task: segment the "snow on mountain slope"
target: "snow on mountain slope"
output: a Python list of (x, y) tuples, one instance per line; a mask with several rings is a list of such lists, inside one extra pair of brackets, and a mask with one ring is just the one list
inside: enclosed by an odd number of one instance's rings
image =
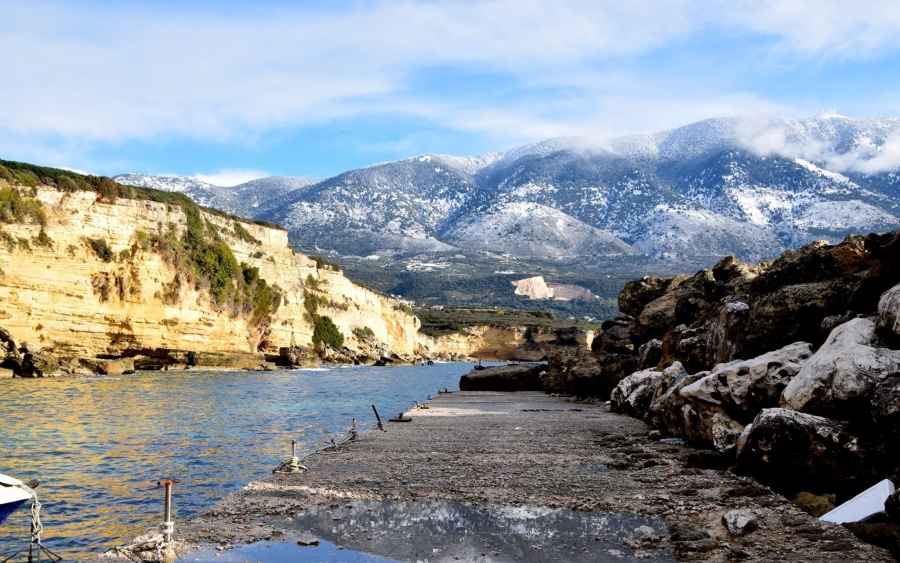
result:
[(773, 256), (784, 250), (784, 246), (775, 234), (763, 227), (733, 220), (704, 209), (690, 208), (661, 204), (649, 213), (634, 238), (633, 246), (647, 253), (665, 259), (680, 259), (685, 261), (711, 264), (723, 256), (734, 253), (747, 261), (759, 261)]
[(194, 194), (201, 203), (286, 225), (294, 243), (306, 250), (359, 256), (444, 251), (464, 248), (603, 265), (633, 256), (635, 249), (663, 260), (707, 266), (723, 254), (735, 254), (743, 260), (760, 260), (814, 239), (839, 240), (848, 234), (900, 228), (900, 117), (853, 118), (826, 113), (805, 119), (714, 118), (671, 130), (593, 143), (581, 138), (561, 137), (472, 158), (431, 154), (368, 166), (317, 182), (287, 178), (266, 178), (228, 189), (162, 178), (142, 184)]
[(320, 180), (280, 176), (265, 177), (234, 186), (217, 186), (186, 176), (157, 176), (141, 174), (123, 174), (113, 178), (122, 184), (183, 193), (201, 205), (222, 210), (239, 216), (253, 217), (275, 206), (279, 206), (279, 199), (291, 192), (304, 189)]
[(581, 255), (590, 254), (609, 258), (640, 253), (608, 231), (594, 228), (558, 210), (532, 202), (508, 202), (499, 204), (482, 213), (474, 213), (458, 221), (454, 227), (444, 233), (443, 239), (460, 248), (510, 254), (515, 256), (557, 259), (571, 259)]
[(124, 174), (113, 177), (116, 181), (122, 184), (174, 192), (183, 193), (200, 205), (225, 211), (232, 214), (245, 215), (238, 204), (231, 196), (227, 188), (217, 186), (186, 176), (157, 176), (141, 174)]

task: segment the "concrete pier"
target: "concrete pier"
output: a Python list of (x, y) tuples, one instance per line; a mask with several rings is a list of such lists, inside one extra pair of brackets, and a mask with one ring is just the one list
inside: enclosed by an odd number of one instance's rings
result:
[[(269, 476), (220, 502), (201, 516), (176, 526), (176, 534), (193, 542), (236, 545), (257, 541), (296, 542), (300, 536), (290, 517), (313, 510), (364, 500), (425, 501), (457, 501), (469, 506), (499, 505), (567, 508), (580, 512), (627, 513), (658, 520), (663, 533), (622, 539), (621, 551), (627, 560), (640, 551), (655, 559), (654, 552), (674, 554), (676, 560), (807, 561), (894, 561), (887, 552), (861, 542), (842, 527), (818, 521), (754, 481), (714, 467), (716, 459), (690, 448), (649, 439), (649, 427), (637, 420), (610, 412), (605, 405), (576, 403), (539, 393), (459, 392), (439, 395), (427, 403), (428, 409), (406, 411), (412, 422), (385, 424), (386, 431), (368, 430), (339, 453), (319, 453), (304, 460), (308, 473)], [(727, 528), (722, 517), (736, 510), (753, 521), (739, 532)], [(398, 413), (381, 413), (383, 420)]]

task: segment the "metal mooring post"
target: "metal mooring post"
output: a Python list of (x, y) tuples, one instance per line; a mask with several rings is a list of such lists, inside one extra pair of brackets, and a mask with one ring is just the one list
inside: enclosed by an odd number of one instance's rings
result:
[(381, 429), (381, 430), (385, 431), (382, 422), (374, 404), (371, 405), (377, 420), (377, 428)]
[(174, 529), (174, 523), (172, 519), (172, 485), (176, 483), (180, 483), (180, 479), (168, 479), (159, 481), (156, 485), (165, 487), (165, 503), (164, 516), (165, 520), (160, 527), (160, 530), (164, 537), (164, 541), (167, 543), (171, 542)]

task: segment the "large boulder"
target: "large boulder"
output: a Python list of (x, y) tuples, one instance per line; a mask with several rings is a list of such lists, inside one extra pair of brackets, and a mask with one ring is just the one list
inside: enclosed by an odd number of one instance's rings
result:
[(547, 364), (519, 364), (484, 368), (480, 370), (474, 370), (462, 376), (459, 383), (460, 390), (465, 391), (543, 391), (543, 385), (539, 374), (547, 370)]
[(855, 420), (868, 419), (870, 398), (877, 384), (900, 371), (900, 352), (877, 346), (876, 325), (872, 319), (858, 318), (841, 325), (832, 331), (825, 343), (790, 382), (782, 393), (782, 403), (793, 410), (845, 420)]
[(283, 347), (279, 348), (279, 357), (277, 362), (279, 365), (293, 367), (314, 367), (322, 364), (318, 354), (314, 349), (301, 346), (292, 346), (290, 347)]
[(667, 278), (652, 276), (646, 276), (640, 279), (627, 282), (618, 296), (618, 304), (620, 311), (628, 315), (635, 316), (639, 314), (647, 304), (657, 299), (687, 279), (687, 275), (681, 275), (674, 277)]
[(689, 326), (712, 309), (725, 291), (724, 287), (716, 283), (711, 270), (701, 270), (672, 289), (646, 305), (635, 318), (631, 336), (632, 341), (638, 345), (655, 338), (660, 339), (668, 332), (680, 324)]
[(900, 336), (900, 283), (883, 294), (880, 299), (878, 305), (878, 310), (882, 323), (897, 336)]
[(736, 361), (716, 366), (709, 375), (681, 389), (682, 397), (702, 408), (711, 407), (726, 411), (735, 419), (747, 424), (764, 408), (778, 407), (782, 392), (790, 381), (801, 369), (804, 364), (812, 355), (810, 343), (800, 342), (746, 361)]
[(633, 373), (625, 377), (612, 391), (610, 397), (610, 408), (615, 412), (620, 412), (636, 418), (643, 418), (647, 411), (659, 386), (663, 384), (664, 378), (663, 372), (652, 369), (648, 369)]
[(135, 372), (135, 358), (103, 359), (83, 358), (79, 360), (79, 364), (93, 373), (105, 375), (115, 375), (130, 374)]
[(741, 355), (756, 356), (770, 350), (779, 348), (792, 342), (805, 341), (817, 345), (822, 342), (821, 327), (823, 318), (845, 313), (847, 309), (847, 302), (853, 292), (854, 284), (853, 280), (838, 278), (826, 281), (789, 285), (755, 298), (751, 295), (749, 312), (744, 331), (745, 336)]
[(639, 346), (638, 352), (639, 364), (640, 369), (647, 369), (658, 366), (662, 357), (663, 348), (662, 347), (662, 341), (657, 339), (653, 339)]
[(576, 354), (566, 361), (559, 367), (551, 367), (549, 374), (545, 379), (547, 385), (544, 390), (559, 392), (560, 380), (564, 380), (565, 392), (577, 396), (601, 398), (605, 400), (609, 398), (611, 392), (625, 376), (639, 369), (639, 357), (621, 354)]
[(48, 354), (40, 353), (26, 353), (21, 363), (20, 371), (17, 375), (24, 377), (49, 377), (61, 374), (58, 360), (54, 357)]
[(598, 354), (631, 354), (634, 349), (634, 345), (631, 340), (631, 331), (633, 322), (629, 319), (620, 317), (615, 319), (604, 321), (601, 325), (601, 331), (594, 339), (591, 345), (592, 351)]
[(746, 429), (740, 440), (737, 456), (738, 468), (784, 494), (791, 496), (800, 491), (808, 491), (816, 493), (832, 492), (842, 496), (853, 495), (877, 482), (873, 454), (861, 445), (856, 437), (849, 433), (843, 423), (821, 417), (778, 408), (763, 410)]
[(683, 437), (685, 434), (686, 414), (683, 408), (687, 402), (680, 395), (681, 389), (706, 375), (706, 371), (692, 375), (682, 371), (672, 377), (665, 388), (660, 388), (659, 392), (654, 398), (648, 410), (647, 417), (648, 422), (653, 428), (658, 429), (671, 436)]
[(717, 305), (711, 316), (708, 326), (708, 341), (706, 347), (706, 365), (704, 369), (719, 364), (729, 362), (739, 357), (745, 327), (749, 314), (749, 306), (748, 295), (744, 294), (728, 295)]
[[(872, 421), (876, 430), (887, 442), (897, 444), (900, 440), (900, 374), (895, 374), (894, 376), (887, 378), (876, 385), (872, 394), (871, 409)], [(900, 457), (900, 452), (896, 452), (896, 448), (889, 448), (895, 457)]]

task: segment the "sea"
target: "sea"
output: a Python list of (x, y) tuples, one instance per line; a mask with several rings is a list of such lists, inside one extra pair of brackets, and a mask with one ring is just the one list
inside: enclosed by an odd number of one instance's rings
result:
[[(469, 363), (438, 363), (432, 366), (384, 367), (356, 366), (262, 372), (201, 370), (148, 372), (112, 377), (71, 377), (0, 380), (0, 472), (25, 481), (38, 478), (45, 546), (71, 561), (129, 543), (133, 538), (159, 526), (163, 520), (164, 492), (157, 482), (163, 479), (179, 479), (173, 490), (175, 522), (190, 518), (252, 481), (266, 477), (280, 463), (290, 456), (292, 439), (300, 456), (347, 432), (354, 418), (360, 432), (371, 428), (375, 423), (374, 404), (384, 421), (443, 389), (457, 390), (460, 376), (472, 370)], [(22, 507), (0, 526), (0, 561), (27, 545), (30, 537), (28, 509)]]

